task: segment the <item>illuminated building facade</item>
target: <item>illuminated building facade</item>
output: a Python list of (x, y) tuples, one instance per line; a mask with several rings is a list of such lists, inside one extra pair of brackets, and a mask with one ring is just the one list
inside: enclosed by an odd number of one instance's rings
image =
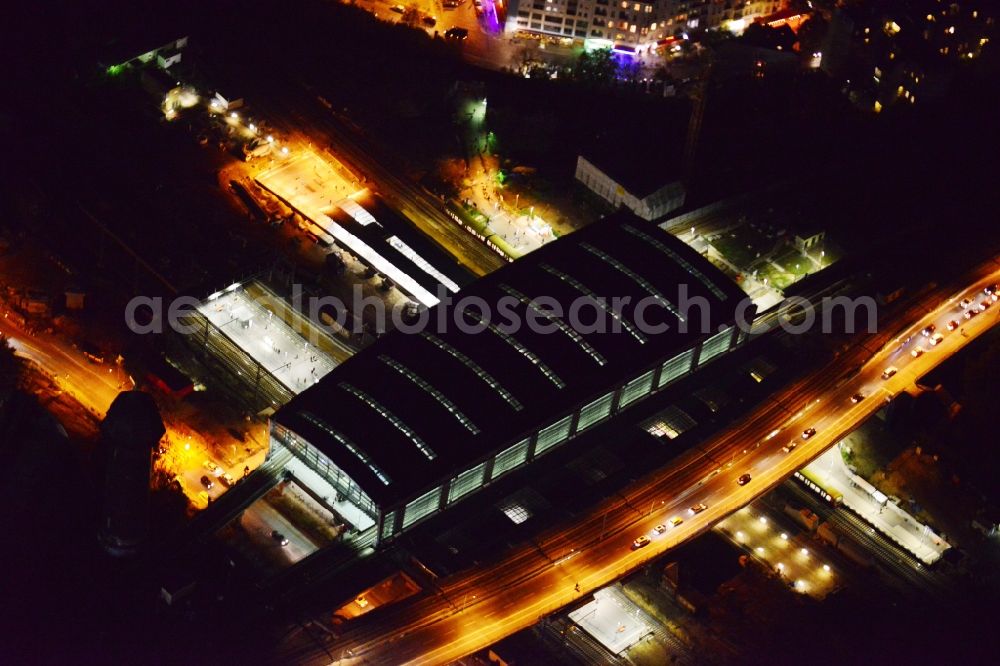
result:
[[(743, 344), (749, 336), (736, 323), (740, 307), (748, 306), (741, 291), (711, 263), (663, 230), (628, 213), (618, 213), (544, 247), (470, 285), (443, 317), (444, 302), (427, 310), (427, 325), (410, 332), (394, 330), (338, 367), (278, 411), (272, 420), (270, 458), (291, 452), (294, 461), (365, 515), (369, 543), (382, 544), (505, 476), (533, 464), (599, 424), (609, 421)], [(751, 304), (740, 320), (753, 318)], [(509, 327), (512, 315), (523, 324)], [(609, 326), (580, 324), (601, 320)]]
[(508, 11), (506, 30), (510, 32), (524, 31), (577, 40), (581, 39), (596, 47), (613, 46), (625, 51), (638, 51), (656, 47), (660, 41), (690, 30), (726, 27), (732, 21), (739, 27), (756, 17), (776, 12), (786, 6), (784, 0), (515, 0)]

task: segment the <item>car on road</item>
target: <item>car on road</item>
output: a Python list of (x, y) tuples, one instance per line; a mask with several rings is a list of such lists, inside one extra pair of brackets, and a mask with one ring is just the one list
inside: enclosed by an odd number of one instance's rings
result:
[(887, 380), (897, 374), (898, 370), (895, 366), (888, 366), (883, 372), (881, 376), (883, 380)]
[(662, 534), (665, 532), (667, 528), (665, 524), (657, 524), (659, 525), (655, 526), (653, 531), (657, 534)]
[(851, 398), (851, 402), (854, 404), (860, 403), (865, 397), (862, 393), (858, 392), (860, 393), (855, 393)]
[(793, 440), (784, 446), (783, 446), (781, 450), (786, 453), (789, 453), (797, 447), (797, 442)]
[(695, 505), (690, 508), (690, 512), (693, 514), (697, 514), (707, 509), (707, 505), (703, 503), (700, 503)]
[(917, 358), (921, 356), (925, 351), (922, 346), (918, 346), (911, 350), (911, 355), (913, 358)]
[(633, 550), (639, 549), (649, 545), (650, 541), (649, 536), (645, 535), (641, 535), (633, 541), (632, 546)]
[(983, 290), (984, 293), (988, 295), (993, 295), (1000, 292), (1000, 285), (995, 284), (991, 284), (986, 286)]
[(676, 527), (680, 525), (684, 522), (682, 517), (678, 516), (674, 516), (676, 517), (671, 518), (669, 522), (674, 527)]
[(461, 27), (452, 27), (445, 31), (444, 35), (446, 39), (454, 39), (459, 41), (463, 41), (468, 38), (468, 30)]
[(950, 320), (947, 325), (947, 329), (950, 331), (953, 331), (960, 327), (960, 323), (956, 320)]
[(214, 483), (210, 477), (203, 475), (200, 480), (201, 484), (207, 489), (211, 489), (214, 487)]
[(979, 314), (980, 310), (977, 308), (969, 308), (964, 314), (964, 319), (970, 319)]
[(390, 11), (393, 12), (401, 14), (405, 12), (405, 8), (402, 4), (398, 4), (390, 7)]
[(984, 299), (980, 304), (981, 309), (984, 310), (988, 309), (992, 304), (992, 302), (993, 301)]
[(931, 345), (935, 346), (939, 344), (943, 341), (943, 334), (937, 333), (931, 338), (930, 343)]
[(204, 468), (209, 472), (218, 477), (222, 472), (218, 465), (213, 462), (209, 460), (205, 460), (202, 464)]
[(930, 324), (921, 330), (921, 334), (925, 337), (929, 337), (936, 330), (936, 326), (934, 324)]
[(235, 484), (235, 480), (230, 473), (222, 473), (219, 477), (227, 487), (231, 487)]
[(289, 541), (283, 534), (276, 530), (271, 531), (271, 538), (278, 543), (283, 547), (288, 545)]
[(739, 477), (737, 481), (738, 485), (743, 486), (748, 484), (751, 480), (751, 476), (748, 472)]
[(430, 16), (425, 16), (420, 20), (425, 26), (430, 27), (434, 27), (436, 24), (436, 17)]
[(802, 434), (802, 439), (806, 440), (812, 438), (816, 433), (816, 428), (811, 427), (804, 430)]
[(966, 309), (973, 304), (972, 300), (968, 298), (963, 298), (960, 302), (959, 304), (961, 308)]

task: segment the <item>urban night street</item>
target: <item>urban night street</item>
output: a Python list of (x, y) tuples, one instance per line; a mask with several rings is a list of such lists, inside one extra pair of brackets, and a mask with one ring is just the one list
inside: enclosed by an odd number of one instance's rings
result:
[(174, 3), (88, 1), (10, 7), (3, 48), (9, 81), (0, 126), (8, 167), (0, 188), (0, 570), (0, 662), (15, 664), (509, 665), (994, 664), (1000, 647), (994, 621), (1000, 600), (1000, 446), (995, 397), (1000, 394), (1000, 6), (990, 0), (346, 0), (180, 0)]

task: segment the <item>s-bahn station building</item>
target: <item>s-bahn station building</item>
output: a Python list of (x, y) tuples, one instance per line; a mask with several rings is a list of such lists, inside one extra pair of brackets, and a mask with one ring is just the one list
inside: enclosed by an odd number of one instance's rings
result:
[[(300, 470), (317, 494), (316, 483), (327, 484), (341, 514), (350, 516), (355, 530), (376, 545), (384, 544), (427, 518), (445, 510), (515, 470), (544, 463), (545, 456), (597, 425), (620, 416), (637, 404), (742, 345), (748, 336), (736, 320), (752, 321), (753, 309), (737, 286), (709, 262), (668, 233), (628, 213), (616, 214), (548, 245), (464, 288), (453, 303), (438, 304), (426, 311), (426, 324), (413, 332), (395, 330), (340, 365), (279, 410), (272, 419), (269, 457), (292, 455), (286, 469)], [(509, 327), (514, 315), (523, 325)]]

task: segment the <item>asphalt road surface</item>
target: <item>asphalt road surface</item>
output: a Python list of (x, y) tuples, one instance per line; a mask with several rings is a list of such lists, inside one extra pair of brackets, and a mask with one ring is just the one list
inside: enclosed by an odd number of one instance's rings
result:
[[(964, 320), (958, 301), (969, 294), (981, 302), (983, 285), (1000, 281), (1000, 272), (994, 264), (979, 271), (966, 290), (941, 301), (938, 293), (926, 305), (926, 314), (874, 353), (860, 346), (790, 386), (736, 426), (634, 484), (626, 497), (599, 506), (571, 526), (541, 535), (531, 543), (515, 547), (499, 562), (438, 580), (442, 593), (401, 603), (376, 616), (359, 617), (326, 652), (339, 664), (382, 663), (444, 664), (489, 645), (635, 569), (705, 529), (787, 478), (876, 412), (887, 399), (912, 386), (917, 379), (997, 322), (1000, 302), (971, 320)], [(916, 359), (908, 352), (923, 328), (932, 322), (945, 336), (942, 342)], [(653, 538), (647, 547), (632, 549), (633, 539), (678, 514), (686, 521)], [(329, 656), (298, 654), (287, 657), (309, 662), (311, 656), (329, 663)], [(709, 507), (702, 513), (690, 516), (688, 508), (701, 501)], [(947, 322), (959, 316), (964, 330), (947, 331)], [(894, 376), (882, 380), (883, 370), (893, 364), (898, 370)], [(808, 427), (816, 428), (816, 435), (804, 440), (800, 434)], [(747, 485), (738, 485), (737, 479), (746, 472), (753, 477)], [(788, 454), (781, 448), (794, 439), (799, 445)], [(859, 392), (866, 398), (855, 405), (850, 398)]]

